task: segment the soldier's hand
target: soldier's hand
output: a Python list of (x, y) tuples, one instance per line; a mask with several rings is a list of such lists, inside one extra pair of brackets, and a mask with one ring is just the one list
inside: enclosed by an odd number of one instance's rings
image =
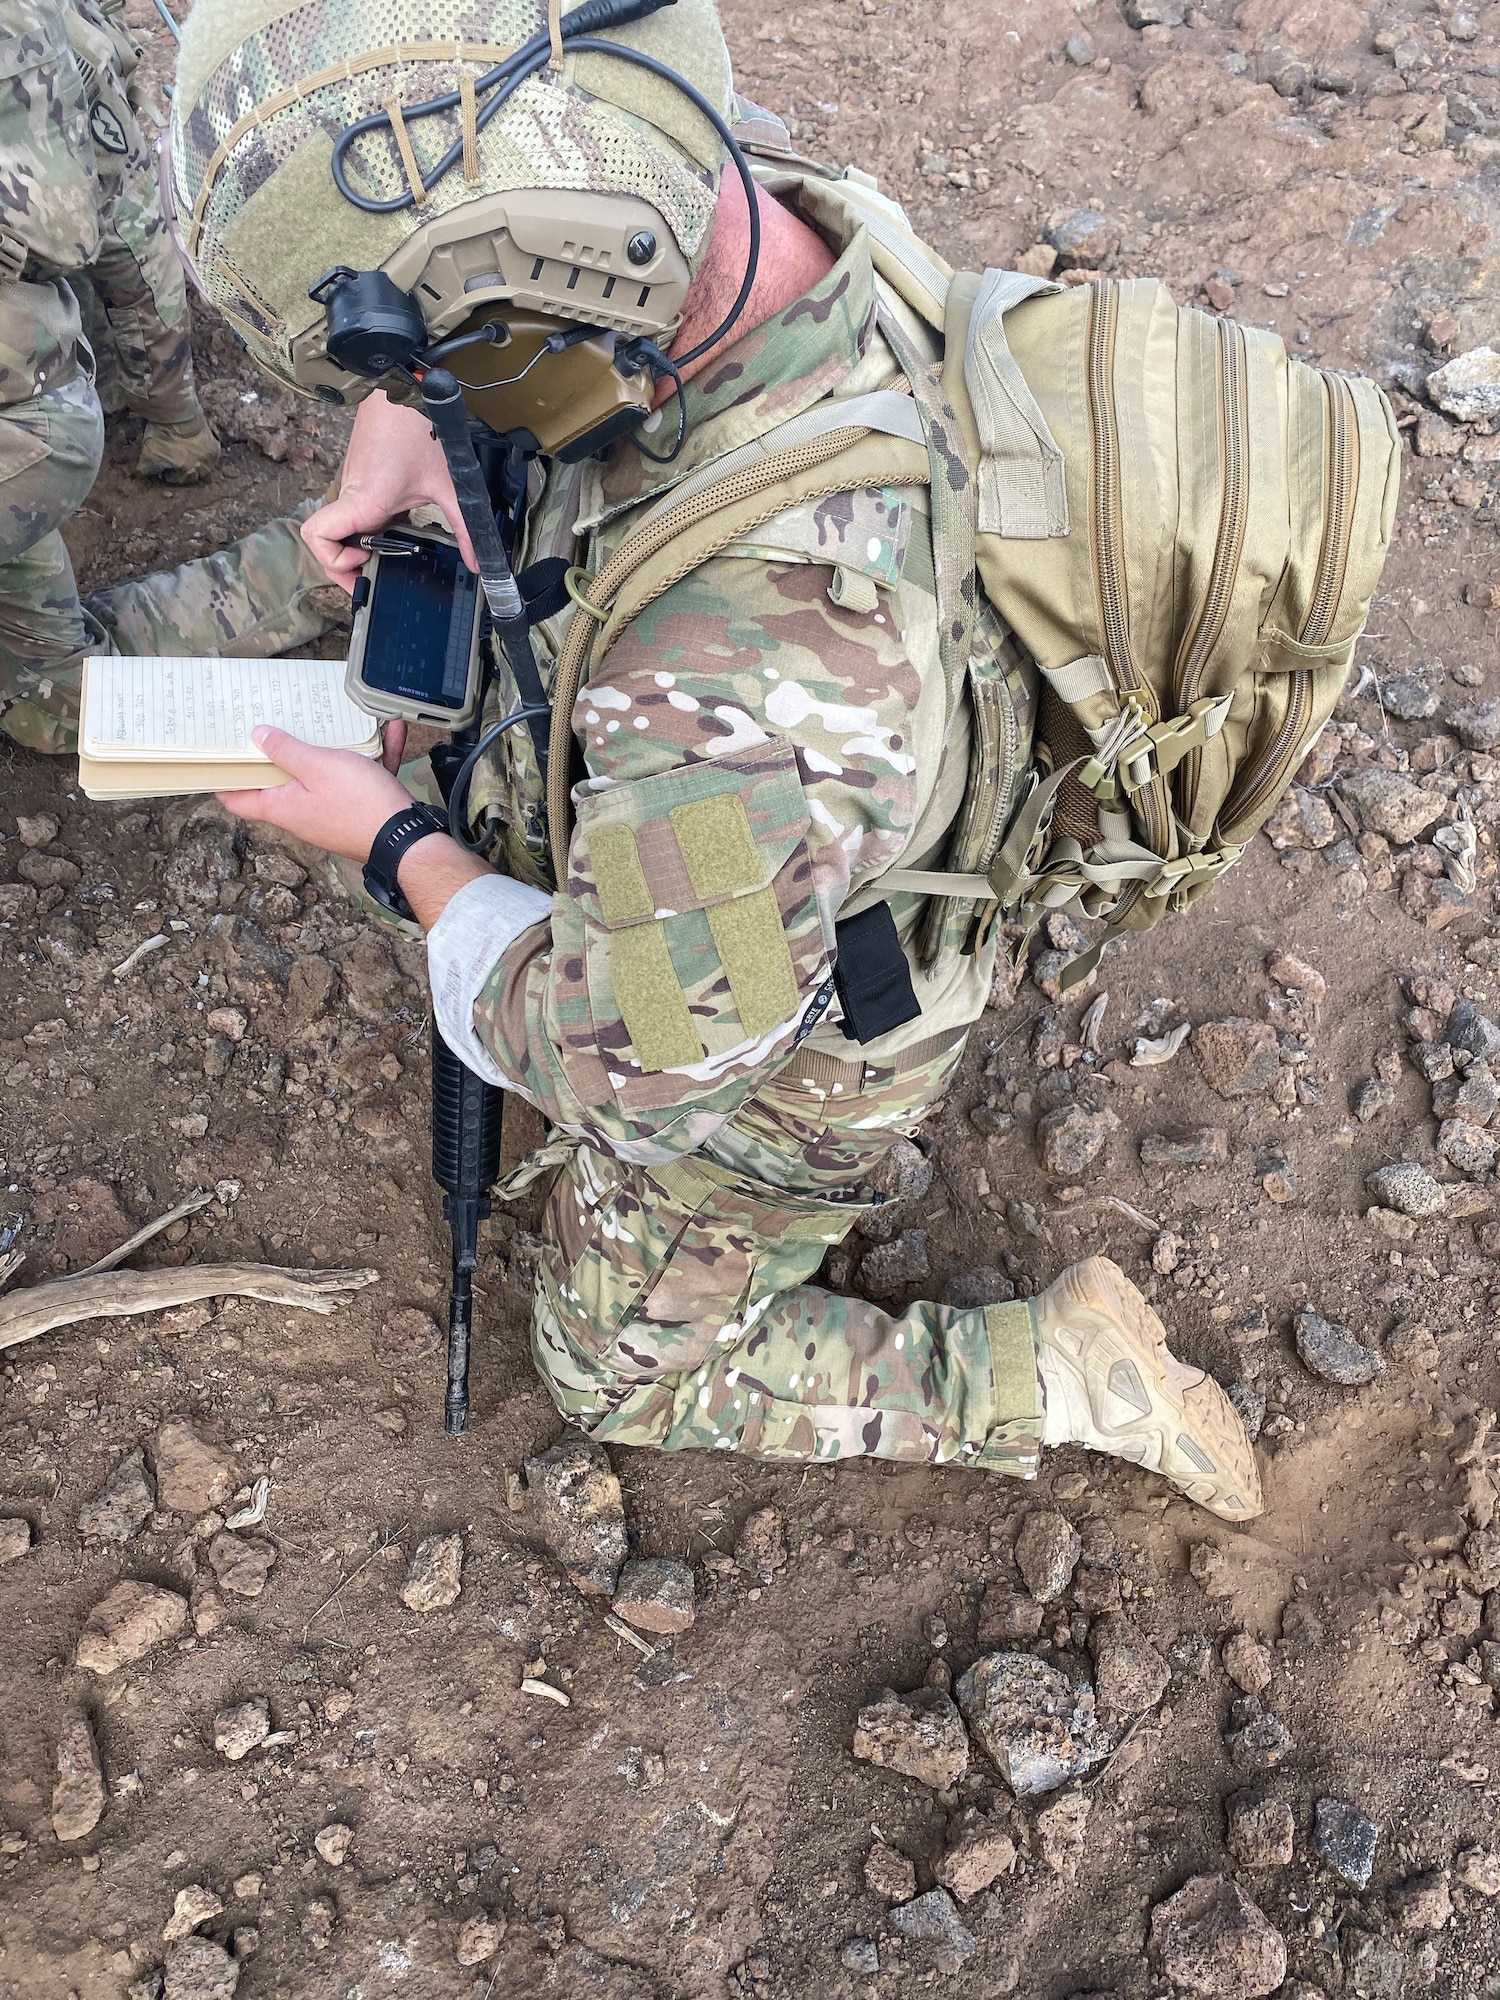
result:
[(354, 536), (380, 531), (392, 520), (420, 505), (437, 505), (457, 539), (465, 561), (472, 570), (477, 567), (469, 538), (464, 528), (443, 452), (423, 411), (390, 402), (379, 390), (360, 403), (343, 467), (338, 498), (311, 515), (301, 528), (303, 539), (331, 580), (349, 591), (366, 558), (363, 550), (345, 545)]
[(407, 735), (403, 723), (388, 724), (382, 757), (378, 762), (352, 751), (313, 747), (280, 730), (262, 725), (252, 732), (255, 743), (288, 777), (288, 783), (262, 789), (226, 792), (219, 795), (226, 808), (242, 817), (269, 822), (316, 846), (363, 864), (368, 858), (376, 834), (388, 818), (411, 804), (411, 796), (394, 773)]

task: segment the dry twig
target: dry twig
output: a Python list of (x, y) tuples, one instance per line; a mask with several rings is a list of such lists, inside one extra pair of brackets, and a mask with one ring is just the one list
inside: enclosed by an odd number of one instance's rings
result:
[(174, 1207), (136, 1232), (117, 1248), (75, 1275), (81, 1277), (91, 1276), (114, 1268), (135, 1250), (173, 1223), (203, 1208), (215, 1198), (213, 1192), (199, 1189)]
[(0, 1352), (61, 1326), (95, 1318), (131, 1316), (219, 1296), (243, 1296), (327, 1315), (349, 1302), (352, 1292), (376, 1282), (380, 1273), (372, 1269), (346, 1269), (294, 1272), (259, 1264), (235, 1263), (209, 1266), (185, 1266), (147, 1272), (105, 1271), (66, 1277), (24, 1289), (0, 1299)]

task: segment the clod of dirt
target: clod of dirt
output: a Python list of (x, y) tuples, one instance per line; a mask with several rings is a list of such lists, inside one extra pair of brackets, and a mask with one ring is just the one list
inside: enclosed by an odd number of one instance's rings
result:
[(1358, 1341), (1343, 1327), (1326, 1319), (1309, 1306), (1302, 1306), (1294, 1314), (1293, 1329), (1299, 1355), (1309, 1370), (1323, 1379), (1342, 1386), (1361, 1386), (1383, 1375), (1385, 1365), (1381, 1355)]
[(127, 1454), (113, 1470), (100, 1493), (79, 1510), (78, 1528), (81, 1537), (125, 1543), (140, 1531), (155, 1506), (156, 1485), (145, 1465), (143, 1452), (138, 1447)]
[(240, 1966), (223, 1947), (206, 1938), (191, 1936), (176, 1943), (168, 1953), (165, 1966), (164, 2000), (231, 2000), (239, 1978)]
[(1264, 1708), (1258, 1697), (1247, 1697), (1231, 1705), (1232, 1727), (1224, 1741), (1235, 1769), (1248, 1775), (1267, 1771), (1279, 1763), (1292, 1747), (1292, 1735), (1284, 1721), (1272, 1711)]
[(1273, 1675), (1269, 1649), (1244, 1632), (1236, 1632), (1225, 1641), (1222, 1652), (1223, 1665), (1227, 1675), (1246, 1695), (1259, 1696), (1269, 1685)]
[(243, 1963), (258, 1952), (261, 1940), (259, 1928), (253, 1926), (239, 1926), (234, 1929), (230, 1938), (230, 1951), (237, 1963)]
[(1500, 1534), (1489, 1530), (1479, 1530), (1467, 1536), (1463, 1548), (1463, 1553), (1480, 1589), (1487, 1592), (1500, 1586)]
[(469, 1919), (461, 1928), (455, 1949), (455, 1955), (459, 1966), (470, 1967), (482, 1964), (494, 1955), (504, 1940), (507, 1926), (504, 1917), (482, 1913)]
[(213, 1718), (214, 1748), (229, 1761), (239, 1761), (266, 1739), (271, 1730), (271, 1714), (269, 1702), (265, 1697), (252, 1697), (219, 1710)]
[(1041, 1509), (1028, 1514), (1018, 1535), (1015, 1547), (1016, 1562), (1033, 1598), (1044, 1604), (1060, 1598), (1069, 1584), (1081, 1552), (1081, 1538), (1067, 1518), (1055, 1510)]
[(293, 959), (249, 918), (220, 914), (210, 919), (207, 940), (211, 957), (225, 976), (231, 1000), (252, 1006), (275, 1006), (286, 992), (293, 970)]
[(126, 1580), (116, 1585), (90, 1613), (79, 1639), (74, 1663), (105, 1677), (121, 1666), (143, 1658), (157, 1646), (180, 1635), (188, 1621), (188, 1601), (174, 1591), (140, 1581)]
[(623, 1568), (613, 1602), (614, 1612), (640, 1629), (658, 1633), (677, 1633), (693, 1625), (695, 1615), (695, 1589), (692, 1569), (686, 1564), (671, 1558), (655, 1557), (628, 1561)]
[(1019, 1799), (1049, 1792), (1102, 1760), (1112, 1746), (1112, 1737), (1098, 1724), (1093, 1689), (1086, 1683), (1076, 1687), (1060, 1671), (1029, 1654), (1009, 1652), (981, 1656), (959, 1680), (954, 1693), (973, 1734)]
[(1351, 1803), (1334, 1797), (1321, 1797), (1315, 1803), (1311, 1847), (1339, 1876), (1362, 1890), (1371, 1879), (1379, 1834), (1377, 1825)]
[(1351, 1926), (1343, 1930), (1342, 1939), (1345, 1972), (1350, 1989), (1362, 2000), (1402, 2000), (1405, 1990), (1405, 1967), (1400, 1950), (1392, 1941), (1375, 1933)]
[(735, 1559), (741, 1567), (758, 1575), (763, 1583), (769, 1583), (775, 1574), (787, 1566), (788, 1548), (783, 1516), (777, 1508), (767, 1507), (754, 1513), (746, 1520), (735, 1549)]
[(23, 1517), (0, 1517), (0, 1566), (13, 1562), (26, 1554), (32, 1546), (32, 1532), (30, 1522)]
[(412, 1611), (427, 1612), (448, 1608), (460, 1597), (464, 1544), (461, 1534), (455, 1533), (424, 1538), (416, 1547), (400, 1592), (402, 1602)]
[(60, 823), (55, 815), (48, 813), (40, 813), (35, 815), (17, 815), (17, 825), (20, 839), (26, 849), (35, 849), (47, 846), (58, 838)]
[(1144, 1166), (1162, 1168), (1226, 1165), (1230, 1156), (1229, 1136), (1225, 1128), (1197, 1128), (1145, 1134), (1139, 1142), (1139, 1156)]
[(982, 1649), (1003, 1649), (1008, 1642), (1032, 1640), (1040, 1633), (1044, 1608), (1028, 1593), (1020, 1591), (1007, 1579), (986, 1586), (981, 1601), (979, 1618), (978, 1641)]
[(889, 1241), (875, 1244), (864, 1254), (859, 1267), (860, 1282), (868, 1290), (879, 1295), (896, 1291), (926, 1279), (930, 1270), (928, 1234), (924, 1229), (909, 1229)]
[(314, 1838), (314, 1846), (320, 1857), (331, 1866), (336, 1867), (343, 1865), (353, 1839), (353, 1831), (346, 1823), (333, 1822), (321, 1828)]
[(1234, 1098), (1257, 1094), (1270, 1087), (1280, 1068), (1280, 1052), (1274, 1029), (1267, 1022), (1257, 1022), (1237, 1017), (1199, 1024), (1193, 1031), (1190, 1044), (1206, 1082), (1223, 1097)]
[(947, 1850), (933, 1872), (937, 1881), (964, 1904), (985, 1891), (1002, 1875), (1010, 1871), (1016, 1860), (1016, 1846), (1004, 1829), (971, 1809), (950, 1833)]
[(1055, 1180), (1074, 1180), (1088, 1173), (1100, 1159), (1112, 1134), (1119, 1129), (1120, 1122), (1115, 1113), (1107, 1109), (1090, 1110), (1078, 1103), (1062, 1105), (1039, 1119), (1036, 1132), (1037, 1148), (1045, 1172)]
[(1488, 1898), (1500, 1897), (1500, 1854), (1475, 1846), (1460, 1851), (1455, 1858), (1453, 1872), (1455, 1880), (1462, 1886)]
[(1381, 1167), (1366, 1176), (1365, 1185), (1378, 1203), (1400, 1214), (1421, 1219), (1441, 1211), (1447, 1200), (1447, 1189), (1418, 1163), (1407, 1161)]
[(52, 1822), (59, 1841), (77, 1841), (91, 1833), (103, 1814), (107, 1800), (105, 1780), (90, 1721), (85, 1714), (74, 1710), (64, 1717), (56, 1752), (57, 1776), (52, 1803)]
[(331, 1897), (319, 1896), (311, 1900), (304, 1911), (300, 1926), (301, 1933), (316, 1952), (328, 1948), (337, 1919), (337, 1907)]
[(1391, 1915), (1398, 1928), (1410, 1932), (1443, 1930), (1453, 1915), (1447, 1870), (1431, 1869), (1411, 1876), (1389, 1889), (1386, 1900)]
[(893, 1928), (906, 1939), (931, 1944), (934, 1963), (940, 1971), (951, 1974), (959, 1971), (978, 1949), (976, 1940), (960, 1919), (956, 1907), (945, 1889), (937, 1888), (891, 1911), (890, 1920)]
[(1466, 749), (1490, 753), (1500, 746), (1500, 701), (1492, 700), (1467, 708), (1453, 710), (1448, 718), (1449, 725)]
[(566, 1438), (547, 1452), (525, 1462), (524, 1471), (533, 1502), (538, 1529), (578, 1590), (595, 1595), (612, 1595), (628, 1549), (621, 1487), (602, 1448), (585, 1438)]
[(235, 1485), (233, 1462), (225, 1452), (204, 1440), (185, 1416), (169, 1417), (158, 1430), (152, 1450), (157, 1486), (157, 1503), (163, 1510), (198, 1515), (223, 1506), (230, 1499)]
[(278, 1557), (275, 1545), (264, 1538), (221, 1531), (213, 1537), (208, 1549), (208, 1559), (222, 1590), (244, 1598), (257, 1598), (264, 1589), (269, 1572)]
[(210, 1637), (223, 1626), (227, 1618), (227, 1609), (223, 1596), (217, 1588), (208, 1584), (195, 1584), (190, 1597), (190, 1612), (195, 1635), (201, 1638)]
[[(1107, 1565), (1082, 1562), (1073, 1577), (1073, 1600), (1079, 1612), (1088, 1617), (1119, 1610), (1122, 1602), (1121, 1580), (1118, 1574)], [(981, 1624), (980, 1645), (987, 1645)]]
[(202, 1925), (221, 1913), (224, 1906), (219, 1896), (203, 1884), (193, 1883), (177, 1891), (172, 1912), (163, 1930), (163, 1940), (169, 1944), (187, 1938)]
[(1342, 792), (1355, 811), (1364, 832), (1380, 834), (1399, 847), (1414, 841), (1441, 816), (1445, 802), (1441, 796), (1425, 790), (1399, 774), (1375, 766), (1358, 772), (1343, 782)]
[(912, 1778), (938, 1791), (949, 1791), (968, 1768), (969, 1744), (960, 1714), (949, 1696), (939, 1688), (923, 1687), (903, 1696), (888, 1688), (859, 1710), (852, 1747), (854, 1757)]
[(1425, 385), (1429, 397), (1438, 407), (1464, 423), (1482, 422), (1500, 415), (1500, 353), (1487, 346), (1480, 346), (1461, 354), (1427, 376)]
[(1232, 1880), (1220, 1875), (1192, 1877), (1179, 1891), (1152, 1909), (1149, 1944), (1169, 1978), (1192, 1994), (1212, 1996), (1250, 1996), (1254, 2000), (1274, 1992), (1287, 1976), (1287, 1954), (1284, 1939), (1252, 1900)]
[(1065, 1792), (1036, 1814), (1034, 1830), (1044, 1864), (1053, 1872), (1070, 1881), (1075, 1881), (1084, 1856), (1086, 1831), (1091, 1808), (1091, 1796), (1078, 1788)]
[(1227, 1559), (1222, 1549), (1212, 1543), (1204, 1542), (1193, 1545), (1188, 1561), (1190, 1573), (1206, 1595), (1213, 1599), (1222, 1599), (1233, 1595), (1235, 1587)]
[(1289, 1803), (1280, 1799), (1265, 1799), (1252, 1792), (1244, 1791), (1231, 1796), (1226, 1805), (1226, 1847), (1238, 1866), (1250, 1868), (1290, 1864), (1294, 1851), (1294, 1819)]
[(864, 1885), (873, 1894), (888, 1902), (898, 1903), (910, 1900), (916, 1894), (916, 1873), (914, 1864), (908, 1857), (882, 1840), (877, 1840), (867, 1853), (863, 1870)]
[(1109, 1612), (1095, 1619), (1087, 1640), (1095, 1671), (1095, 1695), (1101, 1715), (1131, 1720), (1155, 1704), (1171, 1681), (1171, 1666), (1131, 1619), (1121, 1612)]

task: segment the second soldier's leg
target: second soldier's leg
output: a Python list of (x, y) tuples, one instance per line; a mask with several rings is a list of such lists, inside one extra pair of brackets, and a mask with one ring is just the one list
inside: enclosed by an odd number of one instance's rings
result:
[(955, 1047), (918, 1069), (868, 1085), (848, 1104), (796, 1081), (795, 1062), (745, 1106), (715, 1148), (745, 1171), (697, 1156), (662, 1168), (639, 1169), (583, 1148), (569, 1161), (549, 1201), (533, 1333), (533, 1354), (561, 1410), (602, 1440), (667, 1448), (736, 1448), (756, 1457), (802, 1460), (868, 1456), (937, 1463), (955, 1460), (1029, 1476), (1035, 1471), (1042, 1431), (1032, 1315), (1026, 1303), (967, 1310), (920, 1301), (895, 1314), (809, 1283), (829, 1245), (845, 1234), (861, 1205), (834, 1192), (865, 1179), (893, 1141), (939, 1099), (959, 1053)]

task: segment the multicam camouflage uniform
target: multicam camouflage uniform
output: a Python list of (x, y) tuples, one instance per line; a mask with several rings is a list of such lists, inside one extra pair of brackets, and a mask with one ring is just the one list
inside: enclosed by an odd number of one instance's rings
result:
[(309, 594), (325, 581), (296, 533), (298, 517), (277, 521), (216, 556), (106, 591), (82, 607), (60, 526), (86, 499), (101, 460), (104, 430), (75, 298), (63, 274), (92, 262), (99, 247), (98, 185), (87, 98), (61, 8), (49, 0), (0, 0), (0, 731), (32, 749), (56, 753), (74, 747), (82, 659), (91, 651), (269, 654), (318, 636), (328, 626)]
[[(966, 953), (951, 943), (915, 975), (923, 1017), (862, 1047), (813, 1018), (825, 997), (833, 921), (891, 863), (943, 866), (969, 769), (971, 702), (945, 701), (931, 517), (946, 496), (918, 486), (872, 487), (786, 510), (668, 588), (626, 628), (578, 699), (574, 722), (588, 758), (565, 896), (494, 965), (475, 1006), (475, 1027), (496, 1076), (523, 1092), (566, 1137), (546, 1216), (532, 1352), (562, 1412), (603, 1439), (664, 1447), (709, 1446), (790, 1459), (872, 1455), (1034, 1472), (1041, 1431), (1032, 1315), (1026, 1302), (967, 1310), (922, 1301), (892, 1314), (809, 1281), (870, 1200), (866, 1182), (896, 1137), (913, 1131), (941, 1098), (991, 986), (995, 937)], [(688, 445), (666, 472), (621, 443), (602, 465), (553, 469), (532, 520), (527, 559), (562, 553), (596, 571), (667, 487), (825, 400), (862, 396), (900, 381), (904, 366), (890, 346), (933, 350), (921, 326), (875, 274), (865, 232), (824, 202), (814, 216), (841, 256), (832, 272), (688, 387)], [(527, 744), (515, 731), (474, 789), (510, 873), (541, 883), (534, 857), (541, 794)], [(999, 628), (981, 619), (970, 673), (1007, 699), (1017, 724), (1002, 821), (1019, 791), (1029, 742), (1030, 689)], [(899, 894), (891, 905), (910, 952), (928, 904)], [(502, 672), (493, 711), (516, 703)]]

